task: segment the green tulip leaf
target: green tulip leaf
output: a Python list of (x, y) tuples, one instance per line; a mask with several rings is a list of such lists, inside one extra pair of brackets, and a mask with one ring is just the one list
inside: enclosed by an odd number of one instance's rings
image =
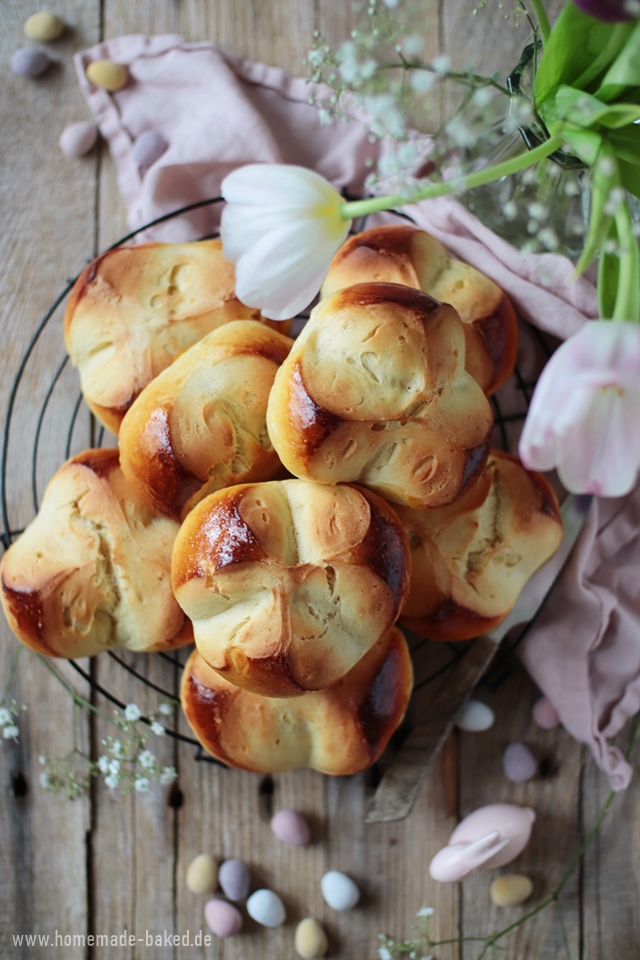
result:
[(640, 123), (611, 131), (608, 135), (608, 139), (612, 144), (619, 159), (636, 166), (640, 166)]
[(558, 124), (556, 132), (564, 139), (569, 152), (578, 157), (588, 166), (593, 166), (602, 154), (603, 140), (602, 135), (595, 131), (582, 128), (570, 123)]
[(563, 85), (556, 91), (552, 106), (549, 97), (541, 107), (541, 115), (549, 130), (553, 131), (556, 124), (567, 119), (578, 126), (589, 127), (599, 124), (609, 128), (623, 127), (640, 119), (640, 104), (626, 103), (610, 104), (602, 102), (595, 97), (578, 88)]
[[(611, 318), (615, 307), (618, 285), (619, 273), (619, 260), (615, 254), (607, 253), (603, 249), (600, 255), (598, 267), (597, 290), (599, 311), (602, 318)], [(617, 233), (614, 222), (612, 221), (605, 237), (605, 241), (611, 239), (617, 242)]]
[(620, 96), (628, 87), (635, 88), (640, 87), (640, 19), (633, 27), (621, 51), (611, 65), (601, 82), (596, 94), (600, 99), (611, 100)]
[[(601, 22), (584, 14), (570, 2), (564, 6), (555, 23), (545, 46), (536, 74), (534, 87), (535, 103), (538, 108), (555, 89), (564, 84), (571, 86), (573, 82), (587, 72), (602, 51), (606, 48), (614, 30), (614, 25)], [(606, 69), (607, 63), (602, 63), (602, 69)]]
[(621, 160), (618, 155), (618, 164), (621, 184), (627, 192), (640, 199), (640, 167)]
[(591, 200), (588, 231), (583, 250), (576, 266), (576, 274), (581, 274), (591, 263), (604, 242), (610, 228), (611, 216), (606, 209), (610, 191), (620, 183), (617, 160), (612, 146), (606, 141), (602, 139), (599, 154), (592, 165), (592, 174)]

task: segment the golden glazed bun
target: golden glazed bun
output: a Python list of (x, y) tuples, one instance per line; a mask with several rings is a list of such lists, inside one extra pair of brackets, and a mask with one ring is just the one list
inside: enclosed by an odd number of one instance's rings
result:
[(245, 306), (235, 296), (235, 268), (223, 258), (219, 239), (181, 244), (154, 243), (115, 249), (100, 256), (85, 269), (72, 289), (64, 318), (65, 343), (73, 365), (78, 368), (85, 400), (100, 422), (117, 435), (122, 418), (142, 389), (180, 354), (213, 330), (232, 320), (261, 318), (259, 311)]
[(276, 372), (291, 348), (293, 341), (255, 321), (235, 321), (217, 329), (193, 346), (154, 379), (140, 394), (123, 419), (119, 436), (121, 467), (132, 489), (149, 508), (177, 520), (182, 519), (197, 502), (218, 489), (242, 482), (270, 480), (283, 470), (269, 438), (266, 425), (267, 402)]
[(348, 674), (327, 690), (292, 699), (267, 698), (234, 686), (209, 667), (196, 651), (189, 657), (182, 678), (182, 706), (192, 730), (207, 751), (225, 764), (256, 772), (278, 772), (307, 766), (326, 774), (343, 776), (361, 771), (377, 761), (401, 721), (411, 694), (413, 678), (410, 654), (401, 631), (394, 627), (379, 640)]
[(4, 612), (15, 635), (38, 653), (65, 658), (87, 657), (119, 646), (134, 651), (167, 650), (193, 641), (192, 629), (172, 594), (170, 574), (171, 552), (179, 524), (151, 514), (131, 492), (120, 469), (117, 449), (88, 450), (65, 463), (48, 483), (38, 515), (1, 559), (0, 574)]
[(186, 517), (175, 542), (172, 570), (175, 596), (189, 618), (193, 620), (196, 644), (203, 659), (232, 683), (265, 696), (289, 697), (327, 688), (347, 673), (396, 620), (409, 584), (409, 552), (406, 537), (394, 510), (369, 491), (345, 485), (332, 487), (294, 479), (229, 487), (207, 497)]
[(475, 380), (464, 369), (465, 340), (463, 326), (454, 309), (413, 288), (391, 283), (364, 283), (342, 289), (319, 303), (277, 374), (269, 401), (267, 423), (271, 440), (285, 467), (294, 475), (323, 483), (354, 482), (364, 484), (389, 500), (421, 509), (445, 505), (455, 500), (480, 473), (488, 456), (493, 419), (489, 403)]
[(468, 492), (454, 504), (437, 510), (420, 512), (400, 507), (398, 513), (408, 535), (412, 559), (411, 589), (400, 620), (404, 625), (421, 635), (436, 640), (465, 640), (486, 632), (501, 622), (513, 607), (522, 588), (537, 569), (552, 556), (561, 542), (562, 528), (558, 502), (547, 480), (540, 474), (526, 470), (516, 458), (496, 450), (491, 453), (484, 473)]
[(392, 225), (372, 228), (350, 237), (336, 253), (321, 292), (323, 298), (339, 289), (365, 281), (383, 281), (403, 284), (424, 291), (438, 300), (451, 304), (463, 320), (466, 342), (466, 369), (489, 396), (511, 375), (515, 364), (517, 343), (517, 320), (509, 299), (493, 281), (472, 267), (448, 255), (444, 247), (428, 233), (407, 225)]

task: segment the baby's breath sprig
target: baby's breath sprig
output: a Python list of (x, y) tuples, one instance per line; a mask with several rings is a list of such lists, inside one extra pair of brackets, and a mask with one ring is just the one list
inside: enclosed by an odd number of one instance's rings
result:
[(0, 700), (0, 723), (1, 739), (4, 741), (11, 741), (17, 744), (20, 731), (17, 722), (16, 722), (21, 713), (28, 709), (25, 705), (18, 706), (15, 699), (9, 700), (9, 693), (16, 671), (21, 650), (19, 647), (14, 653), (9, 671)]
[(160, 704), (156, 712), (144, 716), (136, 703), (127, 704), (123, 710), (114, 709), (112, 713), (105, 712), (81, 696), (59, 673), (46, 658), (40, 657), (42, 663), (70, 695), (75, 707), (86, 709), (99, 716), (117, 729), (117, 734), (107, 736), (101, 740), (102, 752), (96, 760), (86, 754), (78, 745), (76, 739), (76, 723), (73, 724), (74, 743), (70, 752), (61, 757), (42, 754), (39, 759), (42, 767), (40, 782), (44, 789), (73, 800), (86, 791), (93, 780), (101, 781), (113, 792), (147, 794), (155, 781), (164, 786), (174, 783), (178, 773), (173, 766), (162, 764), (148, 746), (151, 737), (163, 737), (166, 731), (161, 719), (173, 713), (174, 704), (166, 702)]

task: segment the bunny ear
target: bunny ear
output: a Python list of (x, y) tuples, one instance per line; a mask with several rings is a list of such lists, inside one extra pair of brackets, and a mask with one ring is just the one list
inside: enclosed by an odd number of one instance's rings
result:
[(463, 879), (491, 859), (508, 845), (510, 839), (502, 837), (499, 831), (493, 831), (473, 842), (452, 844), (439, 851), (432, 860), (429, 869), (430, 874), (433, 879), (446, 882), (455, 882)]

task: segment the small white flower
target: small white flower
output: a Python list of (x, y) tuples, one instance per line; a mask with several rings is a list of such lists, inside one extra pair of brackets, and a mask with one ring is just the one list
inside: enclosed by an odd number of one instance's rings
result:
[(117, 787), (118, 783), (118, 778), (113, 776), (107, 776), (104, 781), (109, 789), (113, 790)]
[(163, 715), (168, 716), (172, 714), (174, 708), (170, 704), (166, 703), (161, 703), (158, 709), (158, 712)]
[(163, 736), (165, 733), (165, 728), (161, 724), (154, 720), (150, 726), (150, 732), (156, 736)]
[(549, 250), (556, 250), (560, 244), (556, 232), (550, 227), (546, 227), (539, 232), (538, 237), (541, 244)]
[(317, 69), (322, 65), (324, 61), (325, 55), (323, 51), (318, 49), (314, 49), (309, 52), (307, 59), (311, 66)]
[(394, 9), (398, 7), (400, 0), (383, 0), (385, 6), (390, 9)]
[(378, 948), (378, 955), (381, 960), (392, 960), (392, 954), (386, 946), (382, 946)]
[(149, 792), (149, 782), (148, 778), (139, 776), (140, 777), (136, 777), (134, 785), (137, 792), (145, 794)]
[(140, 754), (138, 759), (142, 767), (146, 769), (149, 769), (153, 767), (155, 763), (155, 757), (153, 753), (148, 750), (143, 750)]
[(141, 718), (142, 714), (140, 708), (135, 704), (130, 704), (125, 707), (124, 715), (125, 719), (130, 722), (136, 722)]
[(159, 777), (159, 782), (163, 785), (167, 785), (173, 782), (177, 777), (177, 773), (174, 767), (164, 767)]
[(114, 740), (111, 744), (110, 749), (113, 755), (118, 758), (122, 758), (124, 755), (124, 748), (122, 742), (119, 740)]
[(38, 759), (39, 764), (41, 765), (45, 765), (46, 763), (46, 756), (44, 755), (40, 755)]
[(438, 81), (437, 75), (426, 70), (412, 70), (409, 80), (409, 87), (416, 93), (426, 93), (432, 90)]
[(420, 55), (424, 47), (424, 38), (417, 34), (406, 36), (402, 41), (402, 48), (406, 56), (411, 57), (416, 57)]
[(433, 60), (432, 65), (433, 69), (440, 75), (444, 75), (449, 72), (451, 65), (451, 60), (449, 56), (445, 55), (440, 55)]
[(102, 774), (106, 774), (109, 770), (110, 762), (109, 757), (105, 755), (101, 755), (97, 762), (98, 768)]
[(423, 907), (418, 910), (416, 915), (419, 917), (429, 917), (433, 915), (434, 911), (433, 907)]
[(4, 727), (3, 734), (4, 739), (12, 739), (17, 742), (19, 734), (19, 728), (14, 724)]
[(120, 771), (120, 763), (118, 759), (113, 759), (108, 762), (108, 771), (111, 776), (117, 776)]
[(46, 789), (50, 786), (49, 778), (46, 772), (41, 772), (39, 777), (39, 781), (42, 787)]
[(0, 710), (0, 726), (4, 726), (12, 723), (13, 718), (11, 713), (9, 709), (2, 707)]

